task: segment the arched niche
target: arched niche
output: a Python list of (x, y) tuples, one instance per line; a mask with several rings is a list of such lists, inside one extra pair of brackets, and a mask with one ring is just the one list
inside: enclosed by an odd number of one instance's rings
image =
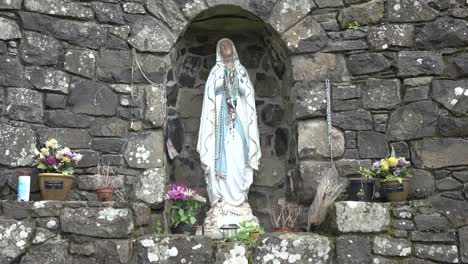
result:
[(280, 198), (285, 197), (288, 183), (287, 173), (295, 167), (297, 148), (297, 138), (295, 129), (294, 98), (291, 64), (287, 48), (278, 33), (269, 25), (253, 14), (237, 6), (223, 5), (207, 9), (195, 17), (180, 36), (174, 47), (171, 55), (172, 69), (168, 76), (167, 95), (168, 115), (166, 133), (180, 154), (166, 166), (172, 182), (183, 182), (204, 191), (206, 186), (196, 147), (205, 82), (215, 62), (217, 41), (221, 38), (227, 37), (233, 40), (238, 51), (241, 63), (247, 68), (256, 93), (256, 102), (262, 152), (261, 167), (254, 177), (254, 182), (250, 190), (249, 200), (256, 214), (268, 214), (270, 205)]

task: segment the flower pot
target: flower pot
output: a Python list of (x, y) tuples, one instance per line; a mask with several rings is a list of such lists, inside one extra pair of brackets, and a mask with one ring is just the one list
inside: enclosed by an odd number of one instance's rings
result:
[(351, 201), (361, 201), (370, 202), (373, 200), (374, 192), (374, 181), (370, 181), (364, 180), (360, 178), (352, 178), (350, 179), (349, 180), (349, 184), (347, 187), (347, 191), (348, 199)]
[(252, 239), (257, 240), (259, 239), (260, 235), (260, 233), (258, 232), (250, 232), (249, 235)]
[(105, 188), (97, 189), (96, 192), (98, 201), (112, 201), (113, 189), (114, 188), (107, 187), (109, 188)]
[(393, 202), (403, 201), (407, 200), (409, 192), (409, 179), (407, 178), (403, 178), (403, 180), (401, 184), (396, 180), (386, 181), (382, 182), (382, 186), (383, 192), (388, 202)]
[(39, 173), (39, 182), (41, 193), (43, 200), (58, 200), (63, 201), (66, 197), (70, 190), (71, 190), (74, 176), (70, 175), (66, 176), (60, 173)]
[(196, 231), (196, 227), (191, 225), (183, 224), (181, 224), (176, 227), (172, 226), (171, 229), (171, 233), (174, 234), (182, 234), (195, 235)]
[(284, 227), (281, 227), (277, 228), (273, 228), (273, 232), (295, 232), (294, 228)]

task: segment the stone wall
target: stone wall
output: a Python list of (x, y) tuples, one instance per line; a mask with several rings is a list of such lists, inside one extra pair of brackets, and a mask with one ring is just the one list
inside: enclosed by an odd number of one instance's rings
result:
[(427, 263), (467, 263), (466, 235), (467, 229), (463, 228), (461, 222), (455, 221), (450, 214), (456, 213), (456, 209), (449, 209), (441, 205), (439, 198), (420, 200), (408, 203), (383, 203), (337, 202), (333, 211), (334, 221), (333, 226), (337, 235), (335, 242), (336, 263), (408, 263), (412, 264)]
[[(1, 0), (0, 5), (0, 154), (0, 198), (15, 199), (16, 173), (20, 168), (31, 168), (32, 162), (29, 152), (30, 146), (53, 136), (86, 156), (78, 168), (72, 200), (95, 200), (96, 179), (94, 175), (98, 161), (112, 165), (116, 183), (129, 200), (144, 202), (154, 208), (161, 208), (163, 186), (167, 181), (166, 170), (172, 173), (165, 158), (163, 127), (166, 116), (163, 107), (166, 101), (171, 105), (174, 87), (183, 89), (182, 78), (177, 77), (185, 41), (189, 24), (194, 21), (226, 16), (237, 17), (239, 6), (257, 17), (255, 21), (274, 31), (266, 35), (281, 38), (290, 57), (271, 61), (291, 72), (293, 82), (281, 84), (284, 93), (280, 103), (286, 113), (294, 104), (294, 113), (285, 115), (280, 124), (270, 126), (262, 138), (262, 145), (275, 150), (271, 157), (276, 157), (278, 143), (271, 144), (268, 140), (289, 137), (287, 154), (279, 159), (283, 162), (288, 160), (287, 169), (275, 174), (268, 165), (260, 173), (267, 184), (283, 182), (269, 189), (252, 188), (252, 200), (266, 208), (275, 198), (286, 196), (307, 205), (314, 198), (315, 188), (328, 159), (324, 118), (324, 81), (328, 78), (332, 83), (333, 94), (335, 157), (342, 176), (353, 176), (359, 165), (370, 165), (372, 161), (387, 156), (392, 145), (399, 156), (409, 157), (415, 168), (410, 198), (420, 199), (441, 193), (448, 203), (460, 203), (458, 213), (466, 211), (468, 150), (468, 106), (467, 31), (468, 3), (464, 0), (231, 0), (143, 1)], [(33, 177), (32, 198), (39, 200), (37, 177)], [(136, 57), (151, 84), (133, 65), (132, 56)], [(205, 66), (194, 86), (201, 86), (209, 66)], [(249, 61), (255, 53), (241, 51), (241, 61)], [(265, 39), (259, 49), (275, 43)], [(197, 161), (196, 153), (189, 151), (190, 161)], [(270, 103), (270, 99), (263, 102), (260, 112)], [(235, 5), (217, 11), (224, 4)], [(173, 117), (180, 109), (167, 113)], [(197, 90), (185, 87), (184, 93)], [(280, 112), (266, 109), (267, 114)], [(296, 167), (293, 173), (287, 173), (291, 167)], [(183, 106), (195, 110), (195, 105)]]
[(468, 218), (456, 218), (456, 209), (447, 209), (445, 203), (439, 199), (428, 199), (405, 203), (393, 203), (337, 202), (330, 212), (330, 221), (326, 227), (320, 228), (320, 234), (310, 233), (267, 233), (259, 239), (256, 246), (252, 248), (238, 242), (213, 241), (208, 237), (200, 236), (166, 235), (156, 234), (156, 223), (161, 221), (161, 215), (151, 214), (150, 208), (141, 203), (124, 203), (108, 202), (104, 203), (73, 201), (65, 202), (47, 201), (31, 202), (1, 201), (0, 221), (0, 263), (16, 263), (26, 264), (41, 263), (53, 264), (74, 263), (78, 264), (131, 263), (135, 264), (152, 263), (168, 264), (173, 263), (235, 264), (308, 263), (338, 264), (345, 263), (424, 264), (431, 263), (468, 263), (468, 230), (465, 226)]
[[(344, 177), (354, 177), (359, 166), (370, 166), (372, 161), (389, 156), (390, 147), (394, 147), (397, 155), (410, 159), (415, 169), (411, 184), (410, 199), (425, 198), (439, 192), (450, 192), (455, 199), (464, 200), (466, 196), (467, 153), (468, 147), (467, 134), (468, 86), (467, 78), (467, 27), (468, 7), (466, 1), (404, 1), (398, 0), (376, 1), (317, 1), (309, 16), (289, 30), (301, 34), (305, 28), (317, 28), (316, 34), (312, 40), (303, 36), (296, 49), (307, 54), (292, 57), (293, 70), (297, 88), (296, 115), (298, 120), (298, 136), (299, 172), (294, 177), (294, 192), (296, 199), (306, 204), (312, 200), (320, 175), (314, 172), (321, 171), (329, 165), (324, 161), (330, 156), (326, 142), (326, 125), (324, 121), (324, 79), (329, 78), (332, 83), (334, 139), (334, 154), (339, 172)], [(306, 46), (313, 40), (315, 44), (320, 35), (323, 44), (319, 47)]]
[(2, 211), (0, 219), (0, 263), (42, 263), (55, 264), (74, 263), (78, 264), (97, 263), (128, 263), (132, 253), (132, 238), (156, 232), (156, 223), (161, 220), (160, 215), (151, 214), (151, 209), (142, 203), (91, 202), (73, 201), (67, 202), (49, 201), (29, 202), (2, 201)]

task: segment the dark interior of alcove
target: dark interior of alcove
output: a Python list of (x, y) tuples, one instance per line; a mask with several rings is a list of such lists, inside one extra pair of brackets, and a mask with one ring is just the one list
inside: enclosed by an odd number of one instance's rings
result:
[(271, 27), (250, 13), (234, 6), (221, 6), (207, 10), (195, 18), (178, 41), (172, 55), (172, 68), (167, 90), (168, 104), (168, 119), (166, 133), (180, 154), (173, 160), (169, 162), (168, 171), (172, 182), (186, 183), (190, 186), (197, 188), (206, 197), (206, 185), (196, 148), (205, 82), (216, 59), (216, 45), (219, 39), (226, 37), (232, 39), (239, 54), (240, 61), (247, 69), (255, 89), (258, 120), (262, 153), (260, 171), (254, 175), (254, 182), (250, 189), (249, 201), (256, 215), (264, 220), (263, 226), (269, 227), (269, 207), (279, 199), (287, 196), (287, 175), (294, 167), (297, 152), (294, 110), (294, 94), (290, 70), (290, 63), (287, 51), (281, 39)]

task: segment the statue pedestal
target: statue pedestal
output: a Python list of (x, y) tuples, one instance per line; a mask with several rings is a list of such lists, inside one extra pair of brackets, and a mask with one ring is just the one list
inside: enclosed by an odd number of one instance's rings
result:
[(218, 202), (212, 206), (206, 215), (206, 218), (204, 222), (204, 235), (212, 238), (213, 239), (222, 239), (223, 237), (219, 229), (222, 225), (227, 224), (235, 224), (239, 225), (239, 223), (244, 221), (250, 225), (259, 225), (259, 221), (253, 214), (249, 204), (246, 200), (244, 203), (238, 206), (234, 206), (227, 204), (224, 202)]

